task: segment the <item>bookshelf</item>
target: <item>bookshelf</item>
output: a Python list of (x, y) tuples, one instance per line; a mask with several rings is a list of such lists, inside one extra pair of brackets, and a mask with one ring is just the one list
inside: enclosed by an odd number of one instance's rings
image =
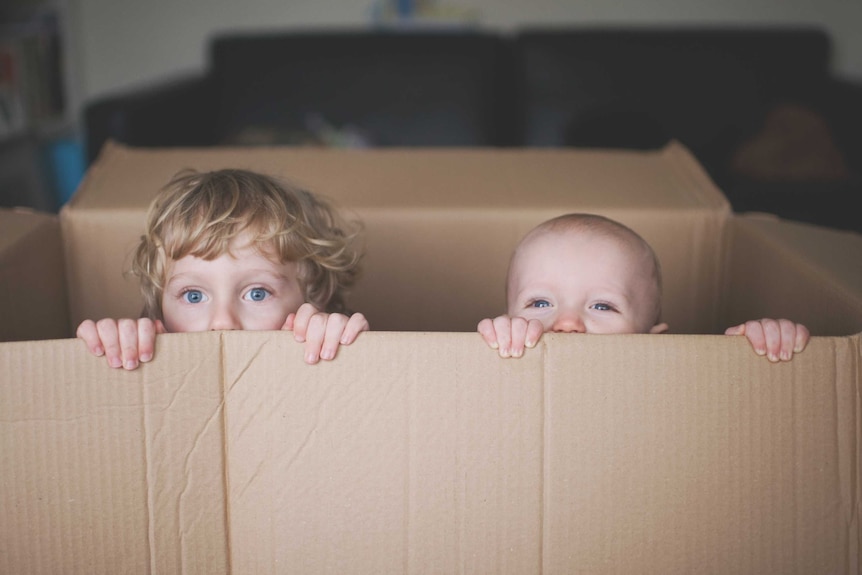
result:
[(45, 211), (57, 211), (64, 199), (59, 192), (58, 171), (54, 161), (56, 146), (74, 140), (77, 131), (68, 88), (68, 16), (66, 0), (3, 0), (0, 10), (0, 207), (26, 206)]

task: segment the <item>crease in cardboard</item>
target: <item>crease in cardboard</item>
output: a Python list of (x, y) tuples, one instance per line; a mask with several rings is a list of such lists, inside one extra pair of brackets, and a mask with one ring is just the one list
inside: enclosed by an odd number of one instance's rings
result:
[(538, 566), (542, 573), (549, 571), (544, 561), (547, 554), (546, 547), (549, 543), (545, 537), (546, 529), (546, 519), (550, 516), (549, 507), (548, 487), (550, 483), (547, 478), (550, 473), (549, 464), (551, 458), (548, 452), (550, 443), (548, 439), (551, 435), (549, 416), (551, 412), (549, 404), (550, 400), (550, 395), (547, 388), (547, 383), (550, 379), (548, 372), (549, 366), (549, 358), (547, 341), (543, 338), (540, 342), (541, 348), (541, 377), (540, 386), (543, 399), (542, 404), (542, 411), (540, 415), (542, 423), (542, 444), (540, 452), (542, 459), (539, 466), (542, 470), (539, 488), (542, 497), (538, 527), (539, 531)]
[[(850, 496), (852, 500), (847, 525), (847, 558), (844, 563), (849, 567), (849, 572), (858, 573), (862, 572), (862, 565), (860, 565), (860, 552), (862, 552), (862, 530), (860, 530), (860, 505), (862, 505), (862, 481), (860, 481), (860, 460), (859, 451), (862, 444), (862, 402), (860, 386), (862, 379), (862, 335), (857, 334), (849, 339), (855, 352), (851, 358), (853, 375), (852, 379), (854, 414), (853, 424), (852, 449), (846, 451), (850, 454), (851, 490)], [(836, 365), (840, 365), (839, 358), (836, 357)]]
[(141, 385), (141, 404), (144, 408), (141, 411), (142, 420), (141, 424), (143, 432), (142, 436), (146, 475), (147, 537), (147, 546), (149, 558), (149, 573), (158, 573), (158, 568), (155, 530), (156, 526), (155, 494), (153, 493), (156, 483), (156, 474), (153, 468), (153, 458), (151, 446), (152, 441), (149, 423), (149, 386), (145, 380)]
[[(171, 389), (167, 401), (160, 401), (158, 394), (153, 394), (154, 385), (164, 383), (162, 379), (143, 379), (140, 385), (143, 410), (143, 419), (142, 423), (146, 466), (147, 543), (149, 552), (150, 572), (158, 573), (170, 554), (159, 546), (166, 537), (164, 531), (166, 527), (162, 509), (172, 509), (171, 530), (177, 530), (167, 538), (174, 538), (177, 548), (176, 559), (179, 572), (193, 571), (200, 559), (195, 555), (198, 551), (188, 540), (189, 535), (194, 532), (209, 511), (205, 506), (198, 506), (195, 495), (197, 482), (202, 479), (197, 477), (194, 461), (213, 431), (220, 425), (224, 434), (225, 396), (223, 391), (214, 409), (195, 432), (190, 444), (179, 461), (182, 465), (181, 482), (176, 490), (160, 485), (166, 471), (159, 468), (164, 466), (166, 455), (158, 448), (159, 444), (172, 444), (173, 425), (164, 419), (165, 415), (174, 412), (181, 412), (185, 409), (180, 405), (183, 392), (195, 386), (199, 372), (204, 364), (195, 364), (184, 370), (179, 384)], [(225, 525), (228, 565), (230, 565), (230, 538), (229, 501), (225, 498)], [(224, 353), (222, 341), (220, 337), (218, 343), (219, 379), (224, 382)], [(227, 458), (221, 463), (224, 471), (223, 485), (227, 485)], [(222, 441), (223, 449), (227, 450), (227, 441)]]
[[(219, 408), (222, 416), (223, 462), (223, 496), (224, 506), (226, 567), (228, 575), (233, 572), (233, 558), (231, 524), (231, 502), (230, 495), (231, 491), (230, 476), (230, 456), (228, 436), (228, 427), (226, 403), (228, 392), (226, 377), (226, 364), (225, 335), (223, 331), (219, 336), (218, 344), (219, 354), (219, 377), (221, 384), (222, 396)], [(242, 372), (243, 373), (248, 369), (247, 365)], [(235, 382), (230, 385), (231, 390)]]

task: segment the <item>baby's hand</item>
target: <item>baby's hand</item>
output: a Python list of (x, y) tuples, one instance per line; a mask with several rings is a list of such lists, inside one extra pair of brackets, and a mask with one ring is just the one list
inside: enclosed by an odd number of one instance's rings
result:
[(154, 321), (147, 318), (140, 319), (103, 319), (96, 322), (87, 319), (79, 325), (76, 333), (77, 337), (83, 340), (91, 353), (97, 356), (105, 356), (109, 365), (114, 368), (122, 367), (127, 370), (133, 370), (137, 368), (140, 362), (149, 362), (153, 356), (155, 337), (157, 333), (166, 333), (163, 323), (159, 320)]
[(542, 335), (544, 328), (540, 321), (534, 319), (528, 320), (519, 316), (511, 317), (504, 314), (493, 319), (484, 319), (478, 323), (478, 332), (492, 349), (497, 349), (500, 356), (504, 358), (513, 357), (517, 358), (523, 355), (525, 348), (532, 348), (536, 346)]
[(332, 360), (336, 355), (339, 345), (349, 345), (355, 340), (360, 332), (369, 330), (369, 324), (363, 314), (355, 313), (349, 317), (343, 314), (337, 313), (330, 314), (318, 311), (311, 303), (304, 303), (295, 313), (289, 314), (282, 329), (294, 331), (295, 339), (300, 342), (305, 342), (305, 361), (309, 364), (316, 364), (320, 359), (327, 360)]
[(726, 335), (745, 335), (758, 355), (766, 355), (770, 362), (787, 361), (791, 360), (794, 353), (799, 353), (806, 347), (810, 337), (809, 330), (803, 325), (784, 319), (763, 319), (749, 321), (739, 325), (728, 328), (725, 332)]

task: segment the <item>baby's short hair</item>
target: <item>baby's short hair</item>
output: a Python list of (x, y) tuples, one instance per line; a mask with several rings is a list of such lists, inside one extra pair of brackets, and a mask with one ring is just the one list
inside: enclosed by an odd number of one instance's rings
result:
[(310, 192), (260, 173), (238, 169), (224, 169), (210, 172), (182, 170), (162, 189), (150, 206), (145, 234), (141, 238), (132, 262), (132, 273), (139, 277), (144, 301), (144, 316), (162, 320), (161, 300), (166, 280), (167, 262), (192, 255), (209, 261), (229, 252), (233, 239), (247, 232), (263, 254), (280, 263), (297, 262), (299, 286), (306, 301), (327, 312), (346, 312), (344, 293), (358, 278), (361, 253), (357, 246), (361, 224), (344, 220), (328, 202)]
[[(589, 213), (567, 213), (545, 221), (533, 228), (521, 241), (519, 245), (523, 244), (530, 238), (542, 233), (549, 233), (571, 231), (582, 231), (616, 239), (626, 245), (636, 250), (645, 258), (650, 269), (656, 290), (656, 296), (654, 304), (655, 320), (657, 324), (661, 314), (662, 276), (660, 262), (651, 245), (639, 234), (627, 226), (617, 221), (601, 215)], [(514, 261), (514, 253), (511, 260)]]

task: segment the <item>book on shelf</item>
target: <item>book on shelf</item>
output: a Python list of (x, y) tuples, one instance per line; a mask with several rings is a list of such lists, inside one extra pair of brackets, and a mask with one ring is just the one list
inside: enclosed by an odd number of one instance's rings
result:
[(6, 137), (62, 122), (66, 114), (63, 80), (62, 43), (55, 17), (43, 17), (36, 20), (22, 23), (9, 23), (0, 25), (0, 137)]

